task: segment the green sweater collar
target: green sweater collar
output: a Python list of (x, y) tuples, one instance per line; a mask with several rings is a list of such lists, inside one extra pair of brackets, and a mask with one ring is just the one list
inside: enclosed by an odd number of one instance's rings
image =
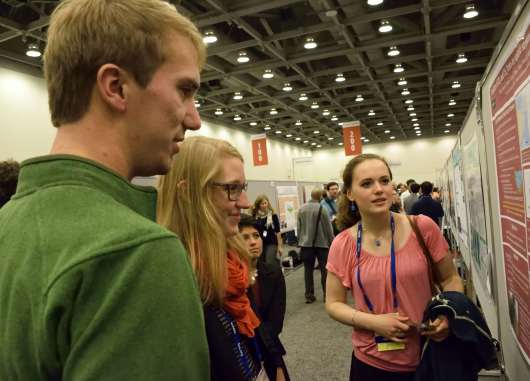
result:
[(107, 194), (116, 200), (145, 217), (156, 221), (156, 188), (134, 185), (116, 173), (96, 162), (73, 155), (47, 155), (26, 160), (22, 162), (16, 195), (12, 199), (21, 198), (40, 189), (60, 185), (77, 185), (91, 187)]

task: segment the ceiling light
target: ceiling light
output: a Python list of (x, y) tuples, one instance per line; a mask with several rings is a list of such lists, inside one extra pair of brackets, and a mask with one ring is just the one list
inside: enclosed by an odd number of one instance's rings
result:
[(310, 107), (312, 108), (310, 109), (318, 109), (319, 107), (318, 103), (317, 102), (313, 102)]
[(342, 126), (343, 126), (343, 122), (338, 122), (337, 125)]
[(301, 120), (297, 120), (295, 123), (296, 126), (301, 126), (302, 124)]
[(205, 44), (209, 44), (217, 42), (218, 39), (214, 32), (210, 30), (205, 32), (203, 37), (203, 41)]
[(323, 109), (322, 115), (325, 116), (331, 115), (330, 114), (329, 110), (325, 109), (324, 111)]
[(235, 121), (240, 121), (242, 119), (240, 115), (239, 114), (235, 114), (234, 118), (232, 119)]
[(370, 110), (368, 114), (368, 116), (375, 116), (376, 115), (374, 111), (375, 110)]
[(258, 123), (254, 121), (249, 123), (251, 126), (256, 126), (257, 124)]
[(317, 47), (317, 43), (315, 41), (313, 37), (307, 37), (305, 41), (304, 48), (307, 49), (313, 49)]
[(456, 101), (454, 99), (450, 99), (449, 103), (448, 104), (449, 106), (453, 106), (456, 105)]
[(367, 4), (371, 6), (374, 6), (379, 5), (383, 3), (383, 0), (367, 0)]
[(278, 114), (278, 112), (275, 108), (271, 108), (270, 113), (270, 115), (274, 115)]
[(292, 134), (286, 134), (287, 139), (288, 138), (292, 137)]
[(364, 142), (370, 142), (370, 140), (369, 139), (365, 139)]
[(385, 124), (383, 122), (379, 122), (378, 121), (377, 126), (382, 126)]
[(300, 137), (296, 137), (295, 140), (295, 141), (299, 141), (302, 139)]
[(463, 15), (464, 18), (469, 19), (476, 17), (479, 14), (474, 4), (469, 4), (467, 5), (466, 5), (464, 14)]
[(272, 128), (268, 125), (269, 124), (265, 125), (264, 130), (269, 130)]
[(389, 134), (390, 132), (390, 130), (385, 130), (384, 132), (385, 134)]
[(401, 53), (400, 52), (397, 48), (396, 46), (391, 46), (388, 52), (387, 51), (387, 55), (392, 57), (397, 56)]
[(462, 64), (460, 63), (466, 63), (468, 60), (466, 56), (465, 57), (465, 53), (459, 53), (457, 59), (456, 58), (456, 63)]
[(331, 119), (331, 121), (337, 121), (338, 119), (339, 118), (335, 115), (333, 115)]
[(402, 79), (401, 77), (397, 83), (398, 86), (402, 86), (407, 85), (407, 81), (406, 79), (402, 77)]
[(444, 133), (448, 133), (451, 131), (449, 130), (444, 130)]
[(196, 108), (199, 108), (201, 105), (199, 101), (197, 100), (196, 99), (194, 103)]
[(219, 108), (218, 107), (214, 113), (216, 115), (223, 115), (223, 113), (222, 109)]
[(408, 99), (403, 103), (408, 104), (412, 104), (414, 101), (412, 99)]
[(418, 126), (414, 127), (414, 130), (419, 130), (420, 128), (421, 127)]
[(311, 145), (311, 146), (315, 146), (318, 144), (316, 142), (312, 142)]
[(304, 101), (308, 100), (308, 98), (306, 94), (305, 93), (301, 93), (298, 99), (300, 101)]
[(282, 131), (278, 130), (276, 130), (275, 133), (278, 134), (282, 134)]
[(407, 111), (413, 111), (416, 109), (411, 105), (407, 107)]
[(339, 146), (343, 146), (343, 143), (341, 142), (338, 143)]
[(241, 63), (245, 63), (249, 62), (250, 59), (245, 51), (242, 51), (238, 53), (238, 55), (237, 62)]
[(364, 99), (362, 95), (363, 94), (358, 94), (356, 98), (355, 99), (356, 102), (360, 102), (364, 101)]
[(383, 33), (387, 33), (391, 31), (392, 31), (393, 27), (392, 26), (389, 22), (388, 20), (383, 20), (380, 22), (379, 31), (379, 32)]
[(270, 79), (274, 77), (274, 74), (273, 74), (271, 69), (265, 69), (263, 75), (262, 73), (262, 77), (266, 79)]
[(26, 55), (33, 58), (37, 58), (41, 56), (42, 54), (37, 43), (31, 43), (27, 46)]
[(404, 69), (402, 65), (403, 64), (395, 64), (395, 66), (393, 70), (395, 73), (399, 73), (404, 71)]
[(283, 91), (287, 92), (292, 91), (293, 88), (291, 87), (290, 83), (285, 83), (282, 89)]
[(413, 113), (409, 113), (409, 116), (413, 117), (417, 115), (415, 112), (411, 112)]
[(308, 143), (308, 140), (304, 140), (303, 143), (306, 144)]
[(239, 100), (243, 99), (243, 97), (241, 93), (239, 92), (235, 92), (233, 98), (235, 100)]
[(448, 113), (450, 114), (447, 114), (447, 117), (451, 118), (455, 116), (456, 115), (452, 113)]
[(412, 118), (411, 121), (414, 122), (418, 121), (418, 118)]
[(451, 87), (454, 88), (460, 88), (461, 86), (462, 85), (458, 82), (460, 81), (453, 81)]
[(334, 137), (328, 137), (328, 139), (329, 141), (334, 140)]
[(420, 124), (418, 123), (413, 123), (413, 126), (416, 127), (420, 126)]
[(335, 79), (336, 82), (342, 82), (346, 80), (343, 74), (344, 73), (338, 73)]
[(395, 136), (391, 136), (389, 137), (391, 140), (395, 139)]
[(318, 134), (321, 132), (318, 130), (314, 130), (313, 132), (314, 134)]
[(449, 127), (453, 124), (449, 123), (445, 123), (446, 128), (447, 127)]
[(321, 148), (323, 146), (319, 144), (318, 143), (317, 148)]
[(408, 88), (404, 88), (401, 93), (401, 95), (405, 96), (410, 94), (410, 90), (409, 92)]

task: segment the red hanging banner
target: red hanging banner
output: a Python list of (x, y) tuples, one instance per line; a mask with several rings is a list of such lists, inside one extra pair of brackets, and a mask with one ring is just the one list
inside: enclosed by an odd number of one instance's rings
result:
[(362, 153), (361, 130), (359, 121), (352, 121), (343, 123), (343, 139), (345, 154), (347, 156), (354, 156), (358, 155)]
[(259, 166), (268, 165), (267, 144), (266, 134), (260, 134), (251, 136), (251, 141), (253, 157), (253, 162), (254, 166)]

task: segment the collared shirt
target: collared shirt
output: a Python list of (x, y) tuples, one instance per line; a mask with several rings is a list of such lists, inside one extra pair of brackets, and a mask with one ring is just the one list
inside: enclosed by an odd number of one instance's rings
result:
[(97, 163), (70, 155), (51, 155), (28, 160), (22, 163), (17, 192), (0, 212), (0, 379), (45, 380), (54, 379), (85, 380), (180, 379), (209, 381), (209, 360), (201, 301), (193, 272), (184, 248), (176, 236), (154, 222), (156, 207), (156, 192), (154, 188), (135, 186), (122, 177)]
[(338, 210), (336, 200), (334, 199), (329, 198), (325, 198), (321, 200), (320, 204), (325, 208), (326, 208), (328, 214), (331, 221), (334, 220)]

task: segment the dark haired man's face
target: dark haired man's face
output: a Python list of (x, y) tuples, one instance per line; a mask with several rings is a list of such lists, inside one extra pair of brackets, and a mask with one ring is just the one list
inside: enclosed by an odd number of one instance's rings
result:
[(339, 189), (340, 188), (336, 185), (333, 185), (329, 187), (328, 192), (328, 197), (334, 200), (338, 197)]

